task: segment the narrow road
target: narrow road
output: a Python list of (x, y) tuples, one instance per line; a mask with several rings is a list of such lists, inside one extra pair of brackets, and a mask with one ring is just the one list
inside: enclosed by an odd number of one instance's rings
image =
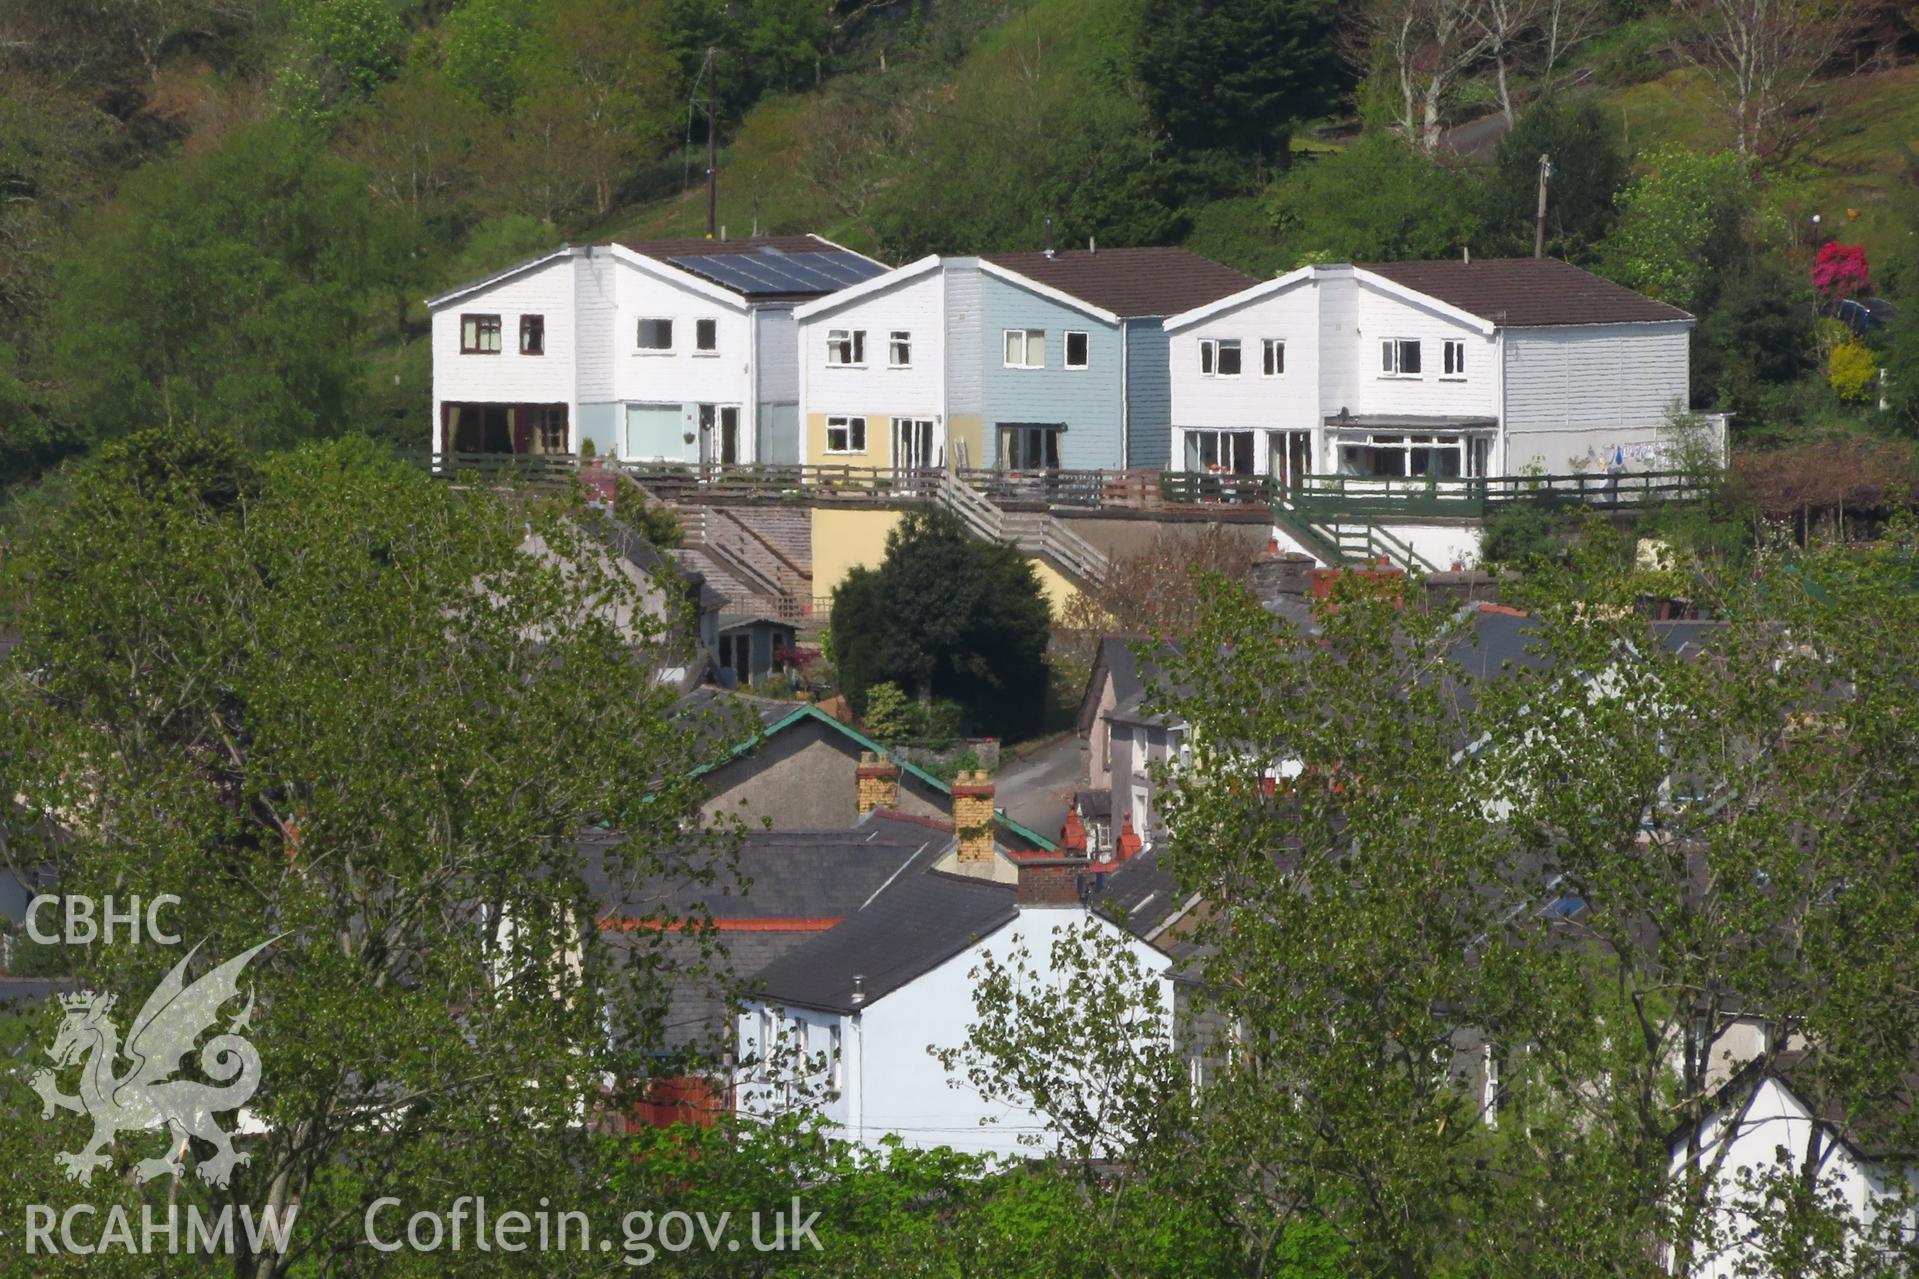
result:
[(1086, 758), (1083, 741), (1071, 732), (1064, 737), (1008, 765), (996, 775), (996, 803), (1009, 817), (1051, 840), (1058, 839), (1073, 793), (1085, 785)]

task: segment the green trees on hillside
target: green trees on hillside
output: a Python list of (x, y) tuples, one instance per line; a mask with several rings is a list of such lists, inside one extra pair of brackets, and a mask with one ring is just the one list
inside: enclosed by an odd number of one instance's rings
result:
[(1300, 261), (1366, 261), (1453, 256), (1470, 243), (1479, 221), (1472, 178), (1417, 151), (1391, 134), (1373, 131), (1346, 149), (1302, 163), (1275, 185), (1270, 196), (1271, 216), (1278, 235)]
[(1155, 123), (1192, 164), (1209, 168), (1206, 157), (1218, 155), (1221, 165), (1239, 164), (1243, 174), (1236, 182), (1225, 174), (1228, 188), (1256, 179), (1262, 169), (1285, 161), (1292, 129), (1298, 122), (1330, 113), (1351, 86), (1351, 75), (1337, 40), (1338, 6), (1328, 0), (1147, 0), (1134, 50), (1134, 68)]
[(86, 438), (109, 438), (149, 425), (199, 422), (259, 444), (276, 444), (353, 427), (365, 373), (357, 358), (367, 296), (405, 261), (392, 224), (368, 201), (361, 173), (285, 124), (267, 123), (240, 128), (217, 150), (149, 165), (129, 180), (81, 250), (63, 266), (51, 319), (58, 340), (57, 359)]
[(1486, 187), (1483, 228), (1476, 249), (1488, 255), (1528, 255), (1533, 250), (1539, 156), (1550, 155), (1552, 165), (1546, 223), (1546, 253), (1582, 265), (1590, 265), (1615, 219), (1615, 201), (1629, 174), (1629, 164), (1597, 108), (1589, 102), (1547, 101), (1522, 112), (1514, 128), (1500, 141)]

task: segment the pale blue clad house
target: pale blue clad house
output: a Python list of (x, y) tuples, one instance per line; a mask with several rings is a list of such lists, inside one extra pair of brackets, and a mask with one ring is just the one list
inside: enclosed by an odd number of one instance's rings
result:
[(1165, 468), (1171, 448), (1171, 403), (1166, 318), (1240, 292), (1255, 280), (1177, 247), (1089, 250), (923, 258), (797, 307), (803, 461), (818, 465), (874, 466), (913, 471), (944, 465), (1019, 470)]
[(987, 464), (1015, 469), (1086, 469), (1167, 468), (1170, 459), (1171, 405), (1168, 341), (1162, 323), (1168, 317), (1237, 292), (1256, 282), (1251, 276), (1179, 248), (1149, 247), (987, 255), (979, 272), (982, 362), (981, 401)]

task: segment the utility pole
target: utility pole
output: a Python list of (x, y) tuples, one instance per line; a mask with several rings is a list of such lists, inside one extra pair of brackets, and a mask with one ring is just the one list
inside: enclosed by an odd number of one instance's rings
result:
[(707, 129), (707, 225), (706, 238), (713, 239), (717, 232), (717, 140), (716, 117), (716, 50), (710, 46), (706, 52), (705, 75), (707, 92), (706, 103)]
[(1538, 188), (1535, 233), (1534, 258), (1543, 258), (1548, 192), (1548, 184), (1551, 168), (1549, 155), (1541, 154), (1538, 163)]

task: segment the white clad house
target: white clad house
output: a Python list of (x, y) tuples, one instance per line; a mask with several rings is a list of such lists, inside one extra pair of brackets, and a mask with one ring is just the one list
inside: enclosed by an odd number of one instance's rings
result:
[(1668, 415), (1688, 404), (1689, 342), (1693, 316), (1554, 259), (1458, 260), (1304, 267), (1170, 319), (1175, 466), (1294, 479), (1301, 475), (1464, 478), (1658, 463)]
[(798, 462), (798, 388), (793, 307), (881, 273), (884, 265), (813, 235), (727, 240), (676, 240), (563, 247), (427, 299), (433, 325), (434, 451), (527, 454), (578, 453), (590, 443), (597, 454), (627, 460), (709, 463)]
[(1071, 973), (1053, 969), (1053, 939), (1064, 929), (1092, 928), (1106, 933), (1138, 958), (1143, 979), (1157, 985), (1164, 1017), (1159, 1026), (1140, 1025), (1140, 1034), (1170, 1044), (1175, 1033), (1173, 959), (1081, 903), (1083, 857), (1022, 859), (1018, 886), (918, 867), (895, 877), (834, 928), (782, 955), (752, 978), (737, 1024), (736, 1106), (743, 1115), (767, 1118), (810, 1103), (848, 1139), (870, 1145), (892, 1135), (915, 1147), (947, 1146), (972, 1153), (1019, 1155), (1056, 1147), (1045, 1117), (1017, 1097), (987, 1097), (965, 1080), (963, 1068), (950, 1073), (931, 1050), (959, 1048), (978, 1017), (974, 996), (978, 967), (990, 957), (1010, 966), (1016, 953), (1033, 980), (1062, 990)]

